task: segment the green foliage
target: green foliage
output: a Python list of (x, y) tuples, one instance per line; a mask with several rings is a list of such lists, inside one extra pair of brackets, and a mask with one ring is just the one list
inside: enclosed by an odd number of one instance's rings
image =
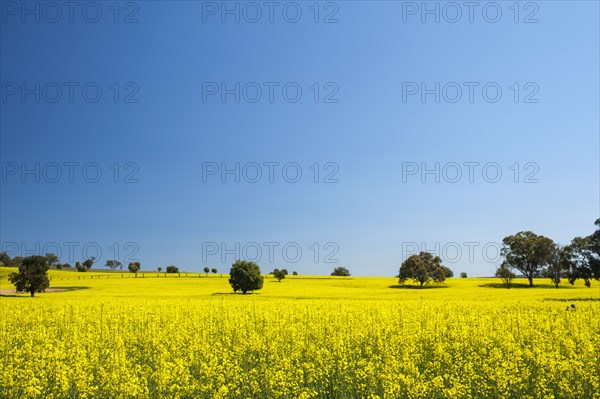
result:
[(569, 258), (568, 252), (563, 248), (555, 244), (552, 249), (552, 253), (548, 261), (547, 268), (543, 270), (542, 274), (546, 277), (550, 279), (555, 286), (555, 288), (558, 288), (562, 278), (568, 275), (570, 269)]
[(94, 263), (96, 258), (94, 257), (90, 257), (92, 258), (87, 259), (83, 262), (83, 266), (88, 270), (90, 270), (92, 267)]
[(204, 267), (203, 271), (204, 271), (207, 276), (210, 271), (210, 268), (208, 267)]
[(495, 272), (495, 276), (501, 278), (502, 281), (506, 288), (510, 288), (511, 282), (516, 276), (512, 271), (509, 266), (503, 263)]
[(159, 273), (160, 272), (162, 271), (162, 267), (158, 267), (157, 269)]
[(285, 279), (287, 273), (285, 273), (285, 269), (280, 270), (278, 269), (274, 269), (273, 273), (274, 277), (278, 279), (279, 282), (281, 282), (281, 280)]
[(13, 272), (9, 274), (9, 280), (15, 287), (17, 292), (29, 292), (32, 298), (36, 292), (44, 292), (46, 288), (50, 286), (50, 281), (48, 277), (48, 273), (49, 265), (45, 256), (30, 256), (23, 259), (22, 263), (19, 267), (19, 271), (17, 273)]
[(78, 261), (76, 263), (76, 268), (78, 272), (86, 272), (88, 269)]
[(578, 279), (582, 279), (587, 287), (591, 287), (591, 280), (594, 279), (600, 281), (600, 218), (594, 223), (597, 227), (596, 231), (589, 236), (585, 237), (575, 237), (570, 244), (564, 248), (564, 256), (569, 267), (567, 275), (569, 281), (572, 285)]
[(135, 273), (137, 274), (141, 268), (141, 266), (140, 262), (132, 262), (128, 264), (128, 269), (131, 273)]
[(399, 271), (399, 281), (402, 285), (408, 280), (412, 280), (419, 283), (421, 288), (427, 283), (427, 284), (431, 281), (438, 283), (442, 283), (447, 277), (452, 277), (453, 273), (450, 269), (441, 264), (441, 258), (434, 256), (428, 252), (421, 252), (417, 255), (413, 255), (406, 259), (402, 264)]
[(53, 266), (59, 263), (59, 259), (57, 255), (53, 253), (47, 253), (45, 256), (47, 260), (47, 263), (51, 266)]
[(292, 274), (292, 275), (297, 276), (298, 275), (297, 271), (293, 271)]
[(460, 278), (466, 278), (468, 277), (466, 272), (461, 272), (460, 274)]
[(167, 266), (166, 271), (166, 273), (179, 273), (179, 271), (178, 267), (171, 265), (172, 266)]
[(122, 268), (122, 264), (120, 261), (116, 260), (107, 260), (105, 266), (111, 269), (111, 270), (115, 270), (117, 268)]
[(214, 275), (215, 274), (218, 272), (216, 268), (212, 268), (211, 271)]
[(229, 282), (235, 292), (240, 291), (244, 294), (249, 291), (253, 291), (260, 290), (263, 286), (263, 277), (259, 267), (256, 263), (248, 261), (238, 260), (231, 266)]
[(528, 278), (530, 286), (533, 286), (533, 278), (539, 276), (544, 268), (552, 259), (554, 251), (554, 242), (548, 238), (534, 233), (530, 231), (525, 231), (504, 238), (503, 243), (502, 254), (505, 258), (504, 265), (510, 268), (520, 271), (524, 276)]
[(346, 268), (344, 267), (336, 267), (332, 273), (331, 272), (331, 276), (343, 276), (347, 277), (351, 275), (350, 271)]
[(12, 264), (12, 260), (10, 256), (9, 256), (7, 252), (1, 252), (0, 255), (0, 263), (5, 266), (9, 266)]

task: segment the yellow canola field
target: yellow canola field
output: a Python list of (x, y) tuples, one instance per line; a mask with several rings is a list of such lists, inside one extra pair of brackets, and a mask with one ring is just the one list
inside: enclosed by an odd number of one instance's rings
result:
[[(498, 279), (450, 279), (444, 285), (421, 289), (397, 286), (394, 278), (319, 278), (289, 276), (280, 283), (267, 277), (263, 290), (251, 295), (232, 294), (226, 276), (191, 275), (178, 277), (148, 273), (137, 278), (115, 273), (79, 273), (51, 271), (52, 288), (80, 288), (64, 292), (0, 297), (0, 398), (390, 398), (574, 398), (600, 398), (600, 292), (597, 281), (589, 289), (580, 284), (555, 289), (539, 278), (536, 288), (498, 288)], [(7, 268), (1, 268), (0, 291), (11, 288), (6, 279)]]

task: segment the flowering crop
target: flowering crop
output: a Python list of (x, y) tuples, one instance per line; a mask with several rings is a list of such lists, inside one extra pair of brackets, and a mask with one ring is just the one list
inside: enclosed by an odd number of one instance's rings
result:
[[(260, 295), (229, 294), (225, 278), (120, 279), (86, 280), (87, 290), (40, 294), (40, 298), (0, 297), (0, 398), (414, 398), (600, 398), (600, 304), (596, 290), (579, 287), (554, 290), (543, 288), (509, 290), (485, 287), (476, 279), (450, 279), (445, 289), (398, 289), (385, 278), (319, 279), (289, 278), (280, 283), (268, 278)], [(53, 281), (60, 286), (83, 284), (77, 280), (58, 281), (56, 272)], [(576, 303), (576, 309), (564, 310), (569, 303)]]

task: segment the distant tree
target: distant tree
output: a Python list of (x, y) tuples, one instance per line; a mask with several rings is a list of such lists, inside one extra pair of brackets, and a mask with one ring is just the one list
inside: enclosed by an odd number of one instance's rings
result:
[(288, 270), (284, 268), (285, 269), (281, 269), (281, 270), (284, 274), (285, 275), (287, 276), (288, 274)]
[(122, 266), (122, 264), (120, 261), (116, 260), (107, 260), (105, 266), (113, 270)]
[(262, 289), (263, 285), (263, 277), (259, 267), (256, 263), (248, 261), (238, 260), (231, 266), (229, 282), (235, 292), (240, 291), (244, 294), (249, 291), (254, 291)]
[(554, 245), (553, 241), (548, 238), (534, 233), (530, 231), (525, 231), (504, 238), (501, 253), (505, 258), (504, 262), (507, 267), (520, 271), (529, 281), (529, 285), (533, 287), (533, 278), (539, 276), (544, 268), (550, 261), (552, 257)]
[(88, 269), (78, 261), (76, 263), (76, 268), (78, 272), (86, 272)]
[(208, 276), (209, 271), (210, 273), (210, 268), (208, 267), (204, 267), (203, 271), (205, 272), (206, 276)]
[(292, 274), (292, 275), (297, 276), (298, 275), (297, 271), (293, 271)]
[(58, 262), (55, 266), (57, 270), (61, 270), (63, 268), (63, 264), (59, 263)]
[(437, 256), (434, 257), (430, 252), (421, 252), (417, 255), (413, 255), (406, 259), (402, 264), (399, 271), (399, 283), (404, 284), (407, 280), (412, 280), (419, 283), (422, 289), (423, 285), (432, 281), (436, 283), (443, 283), (447, 277), (453, 274), (450, 269), (442, 265), (442, 260)]
[(569, 267), (569, 271), (567, 275), (569, 281), (572, 285), (578, 279), (582, 279), (587, 287), (591, 287), (591, 280), (594, 279), (600, 281), (600, 218), (594, 223), (597, 227), (596, 231), (588, 237), (577, 237), (572, 240), (570, 245), (567, 245), (564, 249), (565, 257)]
[(179, 271), (178, 267), (171, 265), (172, 266), (167, 266), (166, 271), (168, 273), (179, 273)]
[(73, 267), (68, 263), (66, 263), (61, 266), (64, 268), (69, 268)]
[(460, 278), (466, 278), (468, 277), (466, 272), (461, 272), (460, 274)]
[(565, 249), (560, 247), (559, 245), (555, 244), (553, 247), (551, 256), (550, 256), (548, 261), (547, 268), (543, 270), (543, 275), (549, 278), (555, 286), (555, 288), (558, 288), (562, 278), (568, 275), (570, 268), (569, 260), (569, 256)]
[(283, 271), (286, 269), (278, 270), (280, 269), (274, 269), (273, 274), (275, 278), (277, 278), (278, 281), (281, 282), (281, 280), (285, 279), (286, 275), (287, 274)]
[(9, 266), (12, 264), (12, 260), (11, 258), (6, 251), (0, 253), (0, 263), (5, 266)]
[(343, 267), (336, 267), (331, 274), (331, 276), (343, 276), (347, 277), (351, 275), (350, 271), (347, 268)]
[(9, 274), (9, 280), (15, 287), (17, 292), (29, 292), (32, 298), (36, 292), (43, 292), (49, 287), (50, 283), (48, 276), (49, 265), (48, 265), (46, 256), (30, 256), (23, 259), (22, 263), (19, 267), (19, 271), (17, 273), (13, 272)]
[(158, 272), (162, 272), (162, 267), (159, 267), (157, 268)]
[(503, 263), (495, 272), (495, 276), (500, 278), (505, 286), (507, 287), (505, 288), (510, 288), (511, 284), (511, 281), (516, 277), (515, 273), (513, 273), (509, 266)]
[(46, 253), (45, 257), (46, 257), (48, 265), (50, 266), (54, 266), (59, 263), (59, 259), (57, 255), (53, 253)]
[(137, 273), (141, 270), (141, 266), (140, 262), (130, 262), (128, 266), (128, 270), (132, 273), (135, 273), (137, 277)]
[(87, 259), (83, 262), (83, 266), (86, 267), (87, 270), (90, 270), (92, 267), (94, 263), (96, 258), (94, 257), (90, 257), (92, 258)]
[(212, 268), (211, 271), (214, 275), (215, 274), (218, 272), (216, 268)]

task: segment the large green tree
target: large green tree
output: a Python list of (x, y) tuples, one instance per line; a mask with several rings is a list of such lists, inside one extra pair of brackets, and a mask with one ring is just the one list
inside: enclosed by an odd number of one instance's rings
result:
[(553, 246), (551, 255), (549, 258), (548, 263), (546, 268), (543, 272), (544, 276), (549, 278), (555, 286), (555, 288), (558, 288), (562, 278), (568, 275), (570, 268), (567, 252), (566, 253), (565, 249), (556, 244)]
[(263, 277), (259, 267), (256, 263), (248, 261), (238, 260), (231, 266), (229, 282), (235, 292), (240, 291), (245, 294), (249, 291), (254, 291), (262, 289), (263, 285)]
[(568, 278), (571, 285), (578, 279), (582, 279), (587, 287), (591, 287), (591, 280), (594, 279), (600, 281), (600, 218), (594, 223), (597, 227), (596, 231), (589, 236), (583, 237), (576, 237), (564, 249), (566, 258), (569, 266)]
[(399, 271), (399, 283), (404, 284), (407, 280), (412, 280), (419, 283), (421, 288), (427, 283), (431, 281), (438, 283), (442, 283), (447, 277), (451, 277), (453, 274), (450, 269), (442, 265), (442, 260), (438, 256), (434, 256), (428, 252), (421, 252), (417, 255), (413, 255), (406, 259), (402, 264)]
[(43, 292), (49, 287), (50, 283), (48, 276), (49, 265), (45, 256), (30, 256), (23, 259), (18, 272), (13, 272), (9, 274), (9, 280), (15, 287), (17, 292), (29, 292), (32, 298), (36, 292)]
[(505, 258), (504, 264), (521, 272), (528, 280), (530, 286), (533, 286), (533, 278), (539, 276), (545, 267), (552, 259), (554, 248), (554, 243), (551, 239), (541, 235), (538, 235), (530, 231), (524, 231), (504, 238), (503, 243), (502, 254)]

